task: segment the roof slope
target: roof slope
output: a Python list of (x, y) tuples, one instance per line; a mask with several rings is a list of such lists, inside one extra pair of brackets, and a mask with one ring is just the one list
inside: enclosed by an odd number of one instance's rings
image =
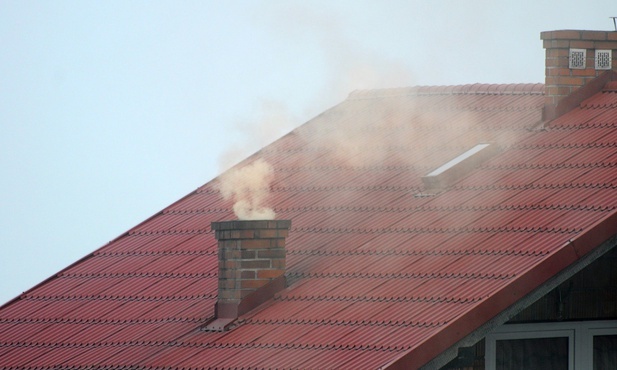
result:
[[(378, 90), (352, 93), (347, 100), (310, 121), (248, 159), (265, 158), (277, 169), (271, 201), (279, 219), (293, 220), (287, 244), (288, 287), (269, 302), (241, 317), (233, 331), (220, 333), (200, 331), (199, 327), (213, 316), (217, 290), (217, 246), (209, 222), (232, 219), (231, 204), (222, 200), (212, 181), (0, 309), (0, 368), (37, 368), (141, 365), (156, 368), (379, 368), (399, 360), (412, 367), (426, 362), (573, 260), (571, 241), (602, 225), (600, 240), (585, 240), (587, 249), (599, 244), (606, 233), (615, 233), (615, 226), (605, 227), (617, 205), (617, 92), (600, 92), (542, 130), (529, 130), (540, 123), (543, 85), (530, 85), (475, 85)], [(422, 176), (480, 142), (497, 142), (504, 150), (440, 194), (423, 197)]]

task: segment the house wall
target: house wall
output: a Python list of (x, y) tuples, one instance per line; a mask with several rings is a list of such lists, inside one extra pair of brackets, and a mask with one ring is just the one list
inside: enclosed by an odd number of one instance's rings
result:
[(509, 323), (516, 323), (546, 321), (560, 321), (610, 319), (617, 319), (617, 250), (613, 250), (601, 257), (589, 266), (578, 273), (535, 303), (530, 306), (509, 321)]
[[(511, 319), (508, 323), (525, 323), (571, 321), (598, 320), (617, 320), (617, 249), (610, 251), (579, 272)], [(475, 356), (474, 365), (469, 367), (459, 367), (454, 363), (445, 366), (441, 370), (484, 370), (485, 341), (481, 340), (474, 346)]]

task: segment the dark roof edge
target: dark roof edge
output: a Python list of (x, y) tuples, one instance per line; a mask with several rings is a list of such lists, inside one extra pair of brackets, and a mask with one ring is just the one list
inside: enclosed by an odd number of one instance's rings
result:
[(455, 85), (433, 86), (421, 86), (360, 90), (355, 90), (349, 94), (348, 100), (354, 100), (376, 98), (402, 96), (452, 95), (544, 95), (544, 84), (540, 83), (516, 84), (483, 84), (477, 83), (475, 84)]
[(556, 284), (578, 271), (614, 246), (617, 242), (617, 209), (590, 227), (586, 231), (571, 239), (537, 264), (523, 273), (489, 297), (479, 302), (472, 308), (446, 325), (419, 345), (403, 354), (388, 364), (383, 368), (392, 369), (400, 369), (419, 368), (432, 363), (443, 353), (449, 351), (458, 343), (470, 337), (476, 338), (480, 334), (485, 334), (494, 327), (502, 323), (498, 318), (505, 321), (516, 313), (516, 307), (519, 311), (527, 305), (516, 306), (520, 301), (531, 305), (531, 299), (538, 299), (545, 290), (541, 289), (545, 283), (550, 282)]
[(186, 198), (196, 193), (200, 189), (198, 188), (162, 209), (139, 223), (128, 230), (122, 233), (96, 249), (73, 262), (47, 278), (31, 287), (25, 291), (13, 298), (3, 304), (0, 304), (0, 310), (1, 310), (13, 303), (20, 300), (21, 296), (30, 292), (58, 277), (58, 275), (94, 256), (101, 250), (109, 245), (130, 234), (131, 232), (152, 219), (162, 214), (167, 209), (180, 202)]
[(509, 307), (445, 351), (420, 369), (425, 370), (441, 369), (446, 364), (458, 355), (458, 348), (472, 346), (483, 338), (495, 328), (505, 323), (533, 303), (544, 296), (577, 273), (617, 246), (617, 234), (612, 237), (591, 252), (550, 279), (525, 297)]

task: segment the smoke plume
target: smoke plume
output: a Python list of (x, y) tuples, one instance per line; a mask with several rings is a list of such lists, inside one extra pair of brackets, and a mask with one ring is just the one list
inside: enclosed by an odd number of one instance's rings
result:
[(223, 172), (229, 169), (239, 162), (288, 132), (298, 125), (298, 119), (292, 115), (288, 108), (283, 102), (271, 99), (261, 98), (257, 103), (253, 110), (250, 114), (250, 118), (238, 118), (232, 124), (234, 134), (230, 138), (232, 142), (222, 154), (219, 158), (219, 172)]
[(269, 194), (269, 187), (274, 175), (274, 171), (271, 165), (263, 159), (259, 159), (249, 164), (239, 168), (234, 168), (221, 175), (219, 179), (218, 188), (225, 200), (230, 200), (234, 201), (233, 210), (236, 216), (241, 220), (259, 220), (274, 219), (275, 215), (274, 210), (266, 206)]
[(225, 200), (234, 201), (233, 210), (236, 216), (241, 220), (274, 219), (275, 213), (268, 202), (271, 183), (274, 179), (274, 168), (263, 158), (258, 159), (247, 165), (232, 167), (237, 163), (281, 136), (297, 125), (297, 120), (289, 111), (286, 105), (275, 100), (261, 99), (254, 114), (258, 119), (239, 119), (234, 123), (235, 143), (229, 146), (219, 159), (219, 166), (222, 173), (219, 178), (218, 188)]
[[(344, 99), (349, 92), (359, 89), (408, 85), (413, 76), (403, 63), (372, 52), (348, 39), (341, 28), (342, 17), (313, 12), (301, 5), (274, 6), (267, 24), (275, 33), (295, 45), (317, 45), (320, 51), (316, 57), (324, 60), (324, 81), (302, 116), (311, 116)], [(274, 178), (274, 170), (264, 159), (259, 159), (246, 166), (229, 170), (220, 177), (220, 190), (224, 198), (234, 202), (233, 210), (239, 219), (273, 219), (276, 213), (267, 206), (270, 183)], [(397, 143), (379, 142), (380, 136), (366, 135), (365, 128), (375, 117), (358, 116), (353, 122), (345, 122), (334, 132), (329, 125), (323, 125), (323, 132), (310, 130), (311, 137), (305, 137), (302, 130), (297, 132), (299, 139), (318, 141), (323, 147), (336, 148), (330, 153), (335, 161), (342, 161), (355, 166), (367, 166), (380, 164), (389, 153), (386, 148)], [(296, 126), (300, 122), (295, 115), (300, 113), (289, 109), (279, 98), (273, 99), (262, 99), (255, 116), (261, 117), (257, 120), (243, 120), (236, 122), (235, 127), (239, 135), (244, 137), (241, 143), (232, 146), (221, 156), (220, 165), (223, 171)], [(396, 124), (396, 106), (385, 110), (387, 118), (377, 121), (386, 126)]]

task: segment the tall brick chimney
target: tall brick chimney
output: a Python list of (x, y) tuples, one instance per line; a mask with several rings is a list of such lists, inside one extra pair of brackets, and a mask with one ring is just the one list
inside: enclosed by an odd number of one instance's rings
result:
[[(542, 32), (543, 46), (546, 50), (545, 91), (545, 119), (551, 119), (566, 112), (571, 105), (577, 105), (586, 96), (585, 92), (579, 90), (587, 86), (595, 92), (599, 91), (608, 81), (614, 79), (615, 73), (611, 71), (617, 69), (615, 54), (617, 50), (617, 31), (558, 30)], [(571, 102), (566, 99), (574, 95)], [(581, 95), (578, 99), (575, 94)]]
[(218, 241), (218, 298), (215, 310), (215, 319), (206, 326), (206, 330), (224, 330), (238, 317), (271, 298), (275, 293), (285, 288), (285, 268), (286, 262), (285, 241), (291, 224), (290, 220), (234, 220), (236, 221), (213, 222), (211, 226)]

